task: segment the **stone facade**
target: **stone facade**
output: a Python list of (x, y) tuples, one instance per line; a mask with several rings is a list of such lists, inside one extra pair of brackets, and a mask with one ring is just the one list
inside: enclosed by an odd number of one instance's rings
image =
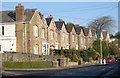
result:
[(66, 28), (68, 33), (69, 33), (69, 49), (78, 49), (76, 45), (78, 45), (77, 42), (78, 44), (77, 40), (78, 42), (77, 37), (74, 24), (66, 24)]
[(83, 32), (83, 27), (79, 26), (80, 25), (75, 25), (76, 32), (77, 36), (78, 44), (78, 49), (80, 50), (84, 50), (86, 45), (85, 44), (85, 36)]
[(48, 25), (47, 32), (47, 39), (50, 44), (50, 48), (53, 49), (58, 49), (59, 44), (58, 43), (57, 36), (58, 32), (55, 30), (58, 28), (56, 28), (54, 20), (52, 16), (48, 16), (50, 17), (46, 18), (47, 24)]
[(49, 55), (50, 54), (50, 50), (48, 49), (50, 49), (50, 45), (47, 38), (48, 36), (48, 31), (47, 33), (48, 27), (48, 26), (45, 18), (43, 14), (41, 13), (39, 13), (40, 17), (40, 18), (42, 21), (41, 25), (42, 24), (41, 39), (42, 37), (42, 55)]
[(40, 18), (39, 20), (40, 17), (38, 12), (36, 10), (33, 15), (31, 20), (28, 22), (20, 23), (16, 24), (16, 36), (17, 40), (16, 38), (17, 44), (16, 42), (17, 46), (16, 45), (17, 49), (17, 52), (21, 52), (21, 51), (26, 53), (41, 54), (42, 54), (41, 51), (42, 51), (41, 47), (42, 43), (41, 38), (41, 31), (42, 23), (41, 25), (42, 22)]
[(60, 41), (60, 46), (64, 48), (62, 49), (69, 49), (69, 39), (68, 41), (69, 36), (67, 32), (64, 24), (63, 23), (62, 29), (60, 31), (60, 37), (57, 38), (62, 38), (58, 40)]

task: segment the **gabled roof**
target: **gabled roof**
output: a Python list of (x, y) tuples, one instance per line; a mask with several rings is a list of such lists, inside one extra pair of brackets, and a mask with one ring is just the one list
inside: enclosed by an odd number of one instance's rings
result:
[(75, 25), (75, 30), (77, 35), (79, 35), (80, 34), (83, 27), (81, 26)]
[(83, 27), (83, 32), (85, 36), (88, 36), (89, 32), (89, 28)]
[(53, 18), (51, 17), (47, 17), (49, 18), (45, 18), (48, 26), (49, 26)]
[[(7, 10), (5, 11), (0, 11), (0, 17), (1, 15), (2, 19), (0, 19), (0, 23), (7, 23), (16, 22), (16, 15), (15, 10)], [(32, 17), (36, 10), (37, 9), (26, 9), (24, 13), (24, 22), (29, 21), (30, 21)]]
[(39, 11), (40, 18), (43, 19), (44, 15), (40, 12)]
[(91, 30), (92, 36), (95, 36), (96, 31), (95, 30)]
[(101, 33), (103, 32), (100, 31), (96, 31), (96, 34), (99, 39), (101, 37)]
[(102, 33), (103, 35), (103, 39), (105, 39), (107, 35), (107, 32), (103, 31)]
[(66, 25), (66, 29), (68, 33), (70, 33), (74, 27), (74, 24), (66, 24), (65, 27)]
[(65, 22), (63, 21), (55, 21), (55, 24), (58, 30), (61, 30), (64, 23), (65, 26)]

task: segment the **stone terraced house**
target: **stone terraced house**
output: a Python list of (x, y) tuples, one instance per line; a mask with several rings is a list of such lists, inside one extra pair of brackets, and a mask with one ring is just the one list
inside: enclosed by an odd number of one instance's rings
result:
[(78, 46), (79, 51), (80, 50), (84, 50), (86, 46), (85, 43), (85, 36), (83, 32), (83, 27), (81, 25), (80, 27), (78, 23), (76, 26), (75, 24), (76, 35), (77, 33)]
[(47, 32), (48, 28), (47, 30), (48, 26), (46, 20), (43, 14), (39, 12), (40, 18), (42, 21), (42, 30), (41, 34), (42, 42), (42, 55), (49, 55), (50, 53), (50, 45), (47, 39), (48, 33)]
[(90, 29), (85, 27), (83, 27), (83, 32), (85, 36), (85, 46), (86, 44), (85, 49), (88, 49), (90, 46), (90, 44), (92, 40), (92, 34)]
[(18, 4), (15, 9), (15, 10), (0, 11), (1, 16), (2, 14), (2, 19), (0, 19), (0, 51), (19, 52), (26, 53), (30, 53), (38, 55), (49, 55), (50, 53), (50, 49), (62, 49), (60, 48), (66, 49), (70, 49), (83, 50), (88, 49), (97, 38), (99, 38), (106, 41), (106, 42), (110, 42), (110, 36), (108, 32), (104, 31), (102, 32), (93, 30), (85, 27), (86, 26), (81, 26), (78, 24), (73, 24), (69, 23), (67, 24), (61, 19), (60, 19), (57, 21), (55, 21), (52, 15), (51, 15), (46, 18), (45, 18), (43, 14), (37, 11), (37, 9), (24, 9), (24, 6), (20, 4)]
[(17, 43), (16, 48), (17, 50), (15, 51), (20, 52), (31, 53), (36, 54), (40, 54), (41, 56), (42, 52), (41, 53), (42, 49), (41, 47), (42, 47), (41, 33), (42, 27), (41, 29), (42, 25), (42, 20), (40, 18), (39, 12), (35, 9), (24, 9), (24, 5), (23, 7), (20, 3), (17, 7), (16, 5), (15, 16), (16, 14), (16, 22), (19, 22), (17, 23), (16, 24), (16, 39), (17, 37), (16, 41), (16, 45)]
[(66, 25), (66, 29), (69, 34), (69, 39), (68, 37), (69, 43), (69, 49), (74, 49), (78, 50), (78, 48), (77, 35), (75, 29), (75, 25), (70, 23), (71, 24), (66, 24), (65, 27)]
[(58, 20), (60, 21), (55, 21), (55, 23), (58, 33), (58, 37), (57, 38), (59, 45), (59, 49), (63, 48), (64, 49), (69, 49), (69, 39), (68, 41), (69, 36), (67, 30), (66, 29), (65, 22), (61, 19)]
[(48, 26), (47, 29), (47, 39), (50, 44), (50, 48), (53, 49), (59, 49), (59, 45), (57, 37), (58, 37), (58, 33), (55, 23), (54, 19), (52, 15), (51, 15), (46, 18), (47, 26)]

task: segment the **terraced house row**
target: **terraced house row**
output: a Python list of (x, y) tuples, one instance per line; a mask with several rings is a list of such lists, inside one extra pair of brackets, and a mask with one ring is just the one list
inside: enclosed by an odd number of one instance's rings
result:
[(15, 9), (16, 10), (11, 10), (1, 11), (0, 14), (2, 18), (1, 20), (0, 18), (0, 51), (18, 52), (31, 53), (41, 55), (49, 55), (50, 53), (50, 49), (62, 49), (60, 48), (66, 49), (70, 49), (83, 50), (89, 48), (96, 39), (99, 38), (108, 42), (110, 42), (110, 37), (108, 32), (97, 32), (94, 30), (89, 29), (84, 26), (80, 26), (79, 24), (73, 24), (69, 23), (67, 24), (61, 19), (60, 19), (57, 21), (55, 21), (52, 15), (51, 15), (46, 18), (45, 18), (43, 14), (37, 11), (37, 9), (25, 9), (23, 8), (25, 7), (20, 4), (18, 4)]

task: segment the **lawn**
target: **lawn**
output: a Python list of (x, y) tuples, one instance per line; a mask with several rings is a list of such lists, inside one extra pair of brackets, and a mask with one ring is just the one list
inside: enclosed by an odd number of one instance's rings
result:
[(3, 62), (3, 67), (6, 68), (49, 68), (53, 67), (53, 66), (47, 63), (42, 61), (40, 62), (34, 62), (30, 61), (26, 62), (17, 62), (9, 61), (5, 61), (7, 62)]

